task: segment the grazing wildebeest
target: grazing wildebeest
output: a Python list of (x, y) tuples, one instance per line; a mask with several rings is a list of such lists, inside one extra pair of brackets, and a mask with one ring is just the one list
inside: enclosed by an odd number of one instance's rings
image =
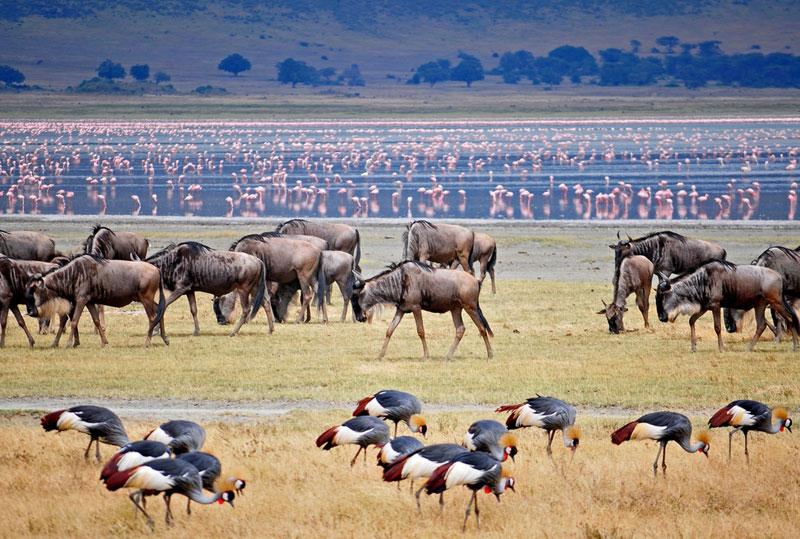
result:
[(30, 260), (46, 262), (52, 261), (54, 257), (63, 256), (55, 248), (55, 241), (51, 238), (39, 232), (27, 231), (10, 231), (0, 230), (0, 254), (3, 254), (10, 258), (20, 260)]
[(414, 314), (418, 334), (423, 346), (423, 358), (429, 357), (422, 317), (422, 310), (437, 313), (451, 312), (456, 332), (455, 338), (445, 358), (451, 359), (466, 330), (461, 315), (462, 309), (466, 311), (477, 327), (485, 343), (488, 357), (492, 357), (491, 339), (493, 333), (479, 306), (480, 284), (476, 278), (462, 271), (446, 269), (435, 269), (428, 264), (417, 261), (406, 261), (390, 266), (384, 271), (364, 281), (356, 280), (352, 301), (353, 311), (358, 322), (366, 321), (365, 311), (380, 303), (395, 304), (396, 311), (393, 319), (389, 325), (379, 358), (384, 358), (390, 338), (405, 314), (410, 312)]
[(314, 222), (302, 219), (293, 219), (277, 225), (275, 231), (285, 234), (305, 235), (318, 237), (324, 239), (328, 244), (327, 250), (335, 250), (347, 252), (354, 257), (356, 267), (360, 272), (361, 245), (359, 232), (357, 228), (345, 224), (321, 222)]
[(139, 234), (131, 232), (122, 231), (114, 232), (110, 228), (97, 224), (84, 242), (84, 253), (96, 255), (109, 259), (126, 260), (145, 260), (149, 244), (148, 240)]
[[(800, 298), (800, 252), (781, 246), (772, 246), (767, 249), (751, 262), (751, 264), (765, 267), (775, 270), (783, 278), (783, 293), (790, 305)], [(738, 325), (745, 311), (725, 308), (723, 313), (727, 332), (733, 333), (737, 331)], [(784, 328), (783, 319), (777, 317), (773, 310), (772, 315), (775, 326), (770, 326), (771, 330), (776, 333), (776, 338), (780, 339), (780, 335)]]
[(668, 279), (671, 274), (682, 275), (692, 272), (704, 264), (713, 260), (726, 260), (726, 251), (716, 244), (708, 241), (689, 238), (670, 231), (657, 232), (635, 239), (629, 237), (628, 241), (619, 240), (617, 244), (612, 244), (608, 246), (615, 250), (615, 267), (614, 282), (616, 284), (622, 260), (631, 255), (640, 255), (649, 259), (654, 264), (654, 272), (658, 277), (660, 283)]
[[(70, 344), (77, 347), (76, 337), (80, 318), (84, 307), (88, 309), (104, 346), (108, 343), (97, 312), (97, 305), (123, 307), (135, 301), (142, 303), (149, 321), (145, 345), (149, 346), (154, 328), (159, 324), (163, 343), (168, 344), (164, 329), (163, 316), (165, 305), (161, 276), (158, 270), (146, 262), (111, 260), (84, 254), (74, 258), (64, 265), (36, 275), (30, 280), (26, 292), (26, 303), (28, 314), (35, 317), (50, 312), (49, 302), (63, 305), (64, 300), (73, 305)], [(64, 327), (60, 327), (53, 346), (57, 346)], [(159, 292), (159, 302), (155, 301), (155, 294)], [(62, 322), (65, 309), (61, 308)]]
[[(303, 297), (302, 307), (295, 322), (302, 323), (304, 315), (309, 308), (317, 288), (318, 306), (322, 309), (324, 319), (327, 323), (327, 315), (323, 299), (325, 294), (325, 281), (323, 272), (322, 251), (305, 241), (289, 239), (278, 233), (245, 235), (230, 246), (231, 251), (247, 253), (257, 257), (265, 264), (267, 281), (282, 284), (292, 283), (298, 280)], [(214, 308), (219, 323), (226, 323), (235, 305), (235, 298), (229, 296), (214, 299)], [(264, 305), (265, 310), (271, 315), (269, 305)]]
[(749, 347), (751, 351), (766, 327), (765, 309), (768, 305), (789, 322), (793, 331), (794, 350), (797, 348), (797, 338), (800, 327), (797, 317), (783, 296), (783, 284), (781, 276), (773, 270), (765, 267), (749, 265), (735, 265), (725, 261), (713, 261), (702, 266), (691, 274), (678, 279), (673, 282), (665, 281), (659, 284), (656, 297), (656, 302), (659, 320), (663, 322), (673, 322), (681, 314), (690, 315), (692, 352), (696, 350), (695, 322), (708, 310), (712, 311), (714, 318), (714, 328), (717, 335), (719, 351), (723, 350), (721, 331), (721, 308), (725, 307), (748, 310), (754, 308), (757, 328)]
[(648, 313), (649, 307), (649, 297), (652, 285), (653, 271), (653, 263), (648, 259), (639, 255), (635, 255), (624, 258), (621, 263), (620, 272), (615, 287), (613, 302), (609, 304), (603, 303), (604, 307), (596, 314), (605, 314), (610, 332), (616, 334), (625, 331), (623, 320), (623, 313), (627, 311), (626, 304), (626, 299), (631, 293), (636, 293), (636, 303), (643, 317), (645, 329), (649, 327)]
[[(335, 282), (338, 286), (342, 295), (343, 303), (343, 309), (340, 320), (345, 321), (348, 308), (351, 300), (355, 278), (355, 269), (353, 256), (342, 251), (336, 251), (324, 250), (322, 254), (323, 273), (325, 278), (326, 286), (330, 292), (331, 285)], [(280, 285), (275, 295), (275, 317), (281, 321), (285, 318), (289, 303), (296, 292), (301, 289), (298, 281), (292, 283)], [(310, 321), (310, 308), (306, 312), (306, 321)]]
[(473, 255), (474, 233), (470, 230), (459, 225), (435, 224), (425, 220), (416, 220), (409, 224), (402, 236), (403, 246), (403, 259), (408, 260), (415, 260), (450, 265), (451, 261), (457, 260), (464, 270), (474, 275), (472, 264), (474, 260)]
[(53, 263), (28, 260), (17, 260), (9, 258), (4, 255), (0, 255), (0, 348), (4, 348), (8, 314), (9, 310), (13, 313), (17, 322), (24, 332), (30, 346), (34, 347), (34, 340), (26, 325), (25, 321), (17, 306), (26, 302), (25, 298), (28, 281), (36, 274), (44, 273), (58, 266)]
[[(253, 317), (261, 306), (267, 294), (266, 273), (263, 263), (257, 258), (245, 253), (215, 250), (198, 242), (190, 241), (177, 244), (172, 244), (148, 258), (147, 262), (158, 268), (161, 272), (165, 288), (171, 292), (166, 302), (166, 308), (181, 296), (186, 294), (194, 324), (194, 337), (200, 333), (197, 311), (195, 292), (203, 292), (218, 296), (230, 293), (238, 295), (242, 305), (242, 313), (230, 336), (236, 335), (243, 324)], [(273, 331), (272, 313), (268, 313), (269, 333)]]

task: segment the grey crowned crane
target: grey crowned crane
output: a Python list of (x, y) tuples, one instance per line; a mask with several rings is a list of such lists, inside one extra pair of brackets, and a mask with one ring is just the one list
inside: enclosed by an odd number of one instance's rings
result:
[(766, 405), (760, 402), (752, 400), (735, 400), (716, 412), (709, 420), (708, 424), (710, 428), (733, 427), (729, 434), (729, 461), (731, 457), (732, 438), (735, 432), (739, 431), (743, 432), (745, 441), (745, 456), (749, 464), (748, 437), (748, 432), (753, 431), (763, 432), (773, 434), (787, 430), (791, 432), (792, 420), (785, 408), (779, 408), (771, 409)]
[[(384, 471), (383, 480), (387, 482), (401, 481), (405, 479), (411, 479), (411, 489), (415, 479), (429, 478), (438, 467), (450, 461), (460, 455), (467, 454), (468, 450), (458, 444), (435, 444), (427, 446), (399, 459)], [(415, 492), (415, 496), (418, 510), (421, 512), (419, 497), (425, 485)], [(439, 502), (440, 508), (444, 506), (443, 495), (440, 495)]]
[(401, 436), (390, 440), (381, 447), (377, 457), (378, 465), (385, 470), (401, 458), (418, 450), (425, 446), (416, 438), (409, 436)]
[(140, 502), (144, 496), (157, 495), (163, 493), (166, 507), (166, 524), (171, 524), (173, 517), (170, 506), (171, 496), (178, 493), (197, 503), (206, 504), (229, 502), (232, 506), (236, 494), (230, 490), (209, 495), (203, 494), (203, 486), (199, 471), (191, 463), (178, 459), (156, 459), (129, 470), (117, 472), (108, 478), (106, 485), (107, 489), (112, 492), (123, 488), (136, 489), (128, 496), (136, 508), (144, 514), (151, 529), (154, 529), (154, 522)]
[(99, 442), (119, 447), (123, 446), (129, 442), (129, 438), (119, 417), (110, 410), (104, 407), (89, 405), (80, 405), (65, 409), (55, 411), (47, 414), (40, 419), (41, 425), (46, 432), (56, 430), (60, 433), (69, 430), (74, 430), (90, 436), (90, 440), (83, 457), (88, 460), (91, 446), (94, 441), (97, 461), (101, 461)]
[(191, 421), (183, 420), (173, 420), (162, 424), (157, 428), (149, 432), (144, 438), (146, 440), (158, 441), (167, 445), (173, 454), (177, 455), (188, 452), (201, 450), (206, 436), (205, 431), (203, 427)]
[(511, 412), (506, 421), (507, 428), (511, 430), (524, 427), (537, 427), (545, 430), (548, 437), (547, 454), (552, 455), (552, 444), (556, 431), (561, 430), (564, 446), (574, 452), (578, 447), (581, 433), (579, 428), (575, 426), (576, 416), (576, 411), (574, 407), (559, 399), (551, 397), (541, 396), (537, 394), (537, 396), (519, 404), (501, 406), (494, 411), (500, 413)]
[(517, 448), (517, 437), (513, 434), (509, 432), (507, 428), (497, 421), (491, 420), (480, 420), (473, 423), (469, 428), (464, 437), (463, 446), (472, 451), (479, 451), (487, 453), (499, 461), (505, 461), (510, 457), (513, 461), (518, 451)]
[(659, 449), (653, 465), (653, 473), (657, 476), (658, 460), (663, 451), (662, 462), (662, 472), (666, 474), (666, 465), (665, 461), (666, 447), (669, 441), (674, 441), (687, 452), (692, 453), (698, 452), (708, 457), (709, 444), (710, 438), (707, 431), (698, 434), (695, 442), (691, 441), (692, 431), (692, 425), (686, 416), (678, 413), (663, 411), (646, 414), (635, 421), (629, 423), (612, 433), (612, 443), (619, 445), (625, 441), (632, 440), (653, 440), (659, 442)]
[(372, 416), (390, 420), (395, 423), (394, 436), (397, 437), (397, 426), (400, 421), (406, 423), (412, 433), (420, 433), (425, 438), (427, 431), (426, 420), (420, 415), (422, 408), (421, 402), (413, 395), (405, 392), (394, 390), (382, 390), (360, 400), (352, 416)]
[(352, 468), (360, 452), (364, 450), (364, 462), (366, 462), (366, 448), (371, 445), (381, 446), (389, 442), (389, 427), (382, 421), (374, 417), (367, 416), (365, 417), (355, 417), (346, 421), (341, 425), (335, 426), (328, 429), (317, 438), (316, 445), (324, 450), (329, 450), (334, 447), (351, 444), (360, 446), (350, 463)]
[(480, 452), (471, 452), (456, 457), (436, 469), (425, 484), (424, 488), (429, 495), (437, 493), (441, 494), (446, 490), (462, 485), (472, 490), (472, 495), (466, 509), (462, 531), (466, 531), (466, 526), (473, 504), (477, 526), (480, 528), (479, 513), (477, 494), (479, 490), (483, 489), (488, 493), (493, 493), (499, 502), (500, 496), (507, 488), (513, 491), (515, 483), (514, 478), (505, 473), (501, 462), (486, 453)]
[(104, 482), (114, 474), (121, 471), (125, 471), (155, 459), (170, 458), (171, 454), (169, 449), (164, 443), (146, 440), (142, 440), (129, 443), (120, 448), (116, 454), (107, 462), (101, 472), (100, 479)]
[[(213, 493), (222, 492), (229, 490), (235, 491), (237, 495), (242, 495), (244, 489), (246, 485), (246, 480), (232, 476), (222, 477), (222, 466), (220, 460), (215, 456), (204, 452), (194, 451), (178, 455), (178, 459), (188, 462), (197, 468), (201, 477), (203, 488)], [(190, 504), (192, 499), (187, 500), (187, 514), (191, 514)]]

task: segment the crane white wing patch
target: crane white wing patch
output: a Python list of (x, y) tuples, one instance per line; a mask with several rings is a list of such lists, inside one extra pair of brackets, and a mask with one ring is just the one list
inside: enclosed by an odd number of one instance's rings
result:
[(469, 450), (471, 451), (475, 451), (476, 447), (473, 441), (473, 437), (472, 433), (468, 432), (467, 432), (464, 437), (463, 446)]
[(651, 439), (658, 440), (666, 429), (668, 427), (662, 426), (657, 426), (646, 423), (637, 423), (637, 424), (632, 433), (630, 439), (633, 440), (638, 440)]
[(462, 485), (468, 485), (477, 483), (484, 475), (485, 471), (476, 469), (462, 462), (455, 462), (448, 470), (446, 476), (446, 487), (449, 489), (455, 486)]
[(162, 473), (147, 466), (142, 466), (134, 471), (124, 486), (128, 488), (162, 491), (170, 490), (174, 485), (174, 481), (170, 477), (162, 475)]
[(387, 409), (380, 405), (380, 404), (376, 398), (373, 398), (367, 403), (366, 408), (370, 416), (379, 417), (384, 417), (387, 413)]
[(747, 410), (739, 406), (734, 406), (729, 409), (729, 413), (731, 414), (730, 425), (737, 426), (750, 426), (755, 424), (755, 419), (753, 415)]
[(335, 445), (357, 444), (359, 439), (370, 432), (375, 429), (370, 429), (366, 431), (360, 432), (354, 430), (344, 426), (340, 426), (337, 431), (334, 440)]
[(418, 455), (413, 455), (408, 458), (403, 468), (403, 478), (411, 477), (412, 479), (428, 477), (433, 473), (435, 469), (443, 463), (434, 462)]
[(129, 452), (122, 455), (117, 464), (118, 471), (123, 471), (128, 470), (157, 458), (169, 458), (169, 453), (166, 453), (158, 457), (154, 457), (144, 456), (136, 452)]
[(73, 412), (65, 411), (59, 417), (57, 424), (58, 431), (73, 430), (88, 434), (91, 424), (87, 423), (81, 419), (79, 415)]
[(396, 461), (400, 455), (400, 453), (394, 450), (390, 443), (383, 446), (380, 451), (380, 461), (385, 464), (390, 464)]
[(146, 438), (146, 440), (156, 441), (163, 443), (167, 445), (174, 439), (159, 427), (151, 432)]
[(532, 408), (526, 403), (520, 410), (516, 420), (517, 426), (535, 427), (544, 428), (544, 419), (555, 415), (557, 414), (546, 414), (538, 412)]

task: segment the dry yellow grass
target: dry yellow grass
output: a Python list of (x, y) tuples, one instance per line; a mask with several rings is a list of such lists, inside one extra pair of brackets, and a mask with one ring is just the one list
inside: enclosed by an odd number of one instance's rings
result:
[[(556, 447), (555, 466), (544, 455), (545, 434), (533, 429), (520, 432), (520, 455), (512, 468), (518, 492), (505, 494), (500, 505), (490, 496), (480, 493), (482, 537), (794, 537), (800, 513), (800, 485), (793, 466), (800, 443), (793, 435), (753, 435), (751, 443), (752, 464), (744, 465), (741, 437), (737, 437), (732, 463), (725, 456), (727, 437), (721, 430), (713, 433), (710, 460), (669, 446), (667, 478), (653, 479), (650, 466), (657, 447), (651, 443), (627, 443), (617, 448), (610, 443), (609, 434), (621, 421), (583, 420), (584, 438), (573, 464), (568, 465), (568, 451)], [(185, 516), (183, 498), (174, 499), (176, 522), (170, 536), (325, 537), (439, 537), (459, 534), (469, 491), (462, 487), (446, 495), (446, 508), (440, 516), (435, 498), (423, 497), (423, 513), (418, 516), (406, 483), (400, 490), (382, 482), (371, 449), (366, 467), (360, 461), (352, 470), (347, 464), (354, 450), (350, 447), (324, 452), (314, 447), (314, 437), (329, 425), (344, 419), (345, 412), (295, 413), (278, 421), (252, 424), (207, 424), (207, 449), (221, 457), (224, 467), (244, 470), (249, 484), (233, 510), (228, 506), (196, 507), (190, 519)], [(73, 432), (57, 436), (38, 429), (36, 416), (28, 415), (0, 418), (0, 488), (5, 493), (3, 536), (149, 536), (148, 529), (123, 492), (108, 493), (98, 480), (100, 465), (82, 460), (86, 437)], [(431, 417), (431, 442), (453, 441), (477, 418), (493, 415), (489, 409), (484, 413), (437, 414)], [(159, 534), (165, 532), (163, 502), (152, 498), (148, 504)], [(143, 433), (155, 423), (128, 423), (131, 433)], [(468, 535), (477, 535), (473, 518), (468, 524)], [(104, 458), (112, 454), (109, 446), (102, 446)]]

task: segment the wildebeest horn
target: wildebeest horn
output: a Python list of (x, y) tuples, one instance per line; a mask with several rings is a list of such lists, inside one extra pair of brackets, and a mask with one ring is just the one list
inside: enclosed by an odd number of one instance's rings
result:
[(628, 241), (633, 241), (633, 239), (629, 234), (627, 235)]
[(620, 231), (618, 229), (616, 236), (619, 241), (621, 239), (620, 235)]
[(601, 300), (602, 303), (604, 307), (607, 307), (607, 305), (605, 301), (603, 300)]

